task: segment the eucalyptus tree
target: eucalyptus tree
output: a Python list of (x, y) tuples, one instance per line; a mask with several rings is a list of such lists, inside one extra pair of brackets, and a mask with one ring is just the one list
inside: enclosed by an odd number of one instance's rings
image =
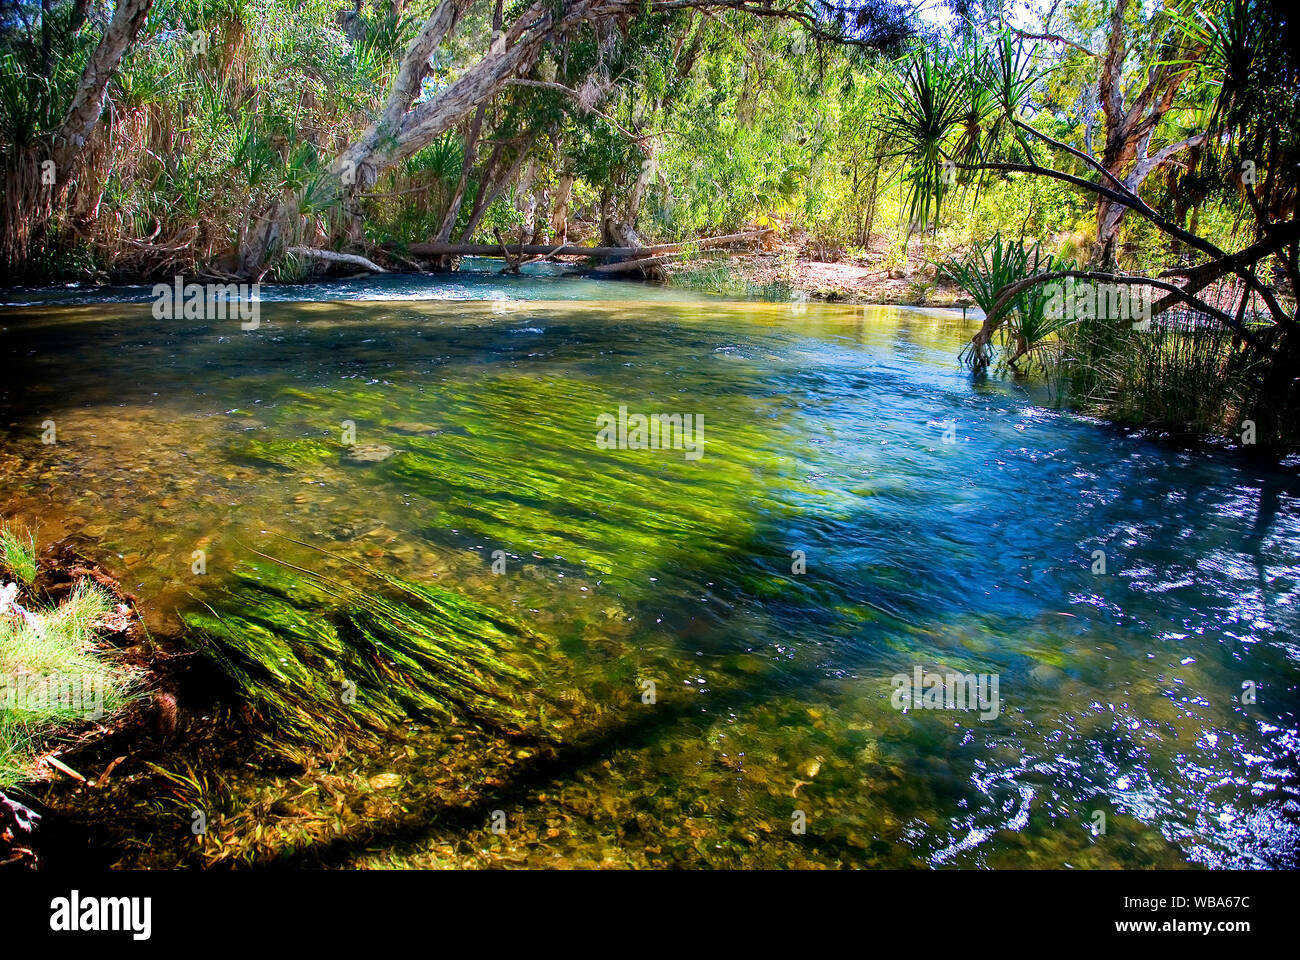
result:
[[(626, 34), (635, 22), (647, 17), (678, 17), (687, 10), (728, 9), (759, 17), (778, 17), (799, 23), (814, 36), (865, 47), (893, 43), (910, 32), (910, 8), (892, 0), (865, 0), (843, 4), (820, 0), (637, 0), (574, 0), (560, 5), (548, 2), (518, 3), (505, 10), (500, 29), (494, 31), (485, 51), (444, 87), (431, 92), (426, 89), (431, 57), (469, 12), (475, 0), (441, 0), (410, 40), (398, 64), (382, 108), (361, 133), (329, 163), (322, 177), (308, 190), (294, 191), (254, 217), (241, 242), (239, 273), (262, 276), (282, 252), (307, 242), (329, 242), (334, 231), (330, 225), (320, 226), (315, 213), (340, 214), (349, 238), (358, 240), (364, 215), (360, 197), (373, 187), (381, 173), (415, 154), (512, 86), (541, 85), (564, 94), (587, 113), (602, 92), (588, 83), (572, 87), (535, 74), (543, 55), (613, 31)], [(519, 167), (513, 163), (507, 172), (517, 174)]]
[[(1135, 6), (1128, 0), (1116, 0), (1106, 23), (1106, 39), (1097, 80), (1098, 98), (1105, 120), (1101, 154), (1098, 161), (1108, 180), (1134, 195), (1154, 171), (1207, 141), (1208, 131), (1201, 130), (1151, 149), (1163, 121), (1186, 93), (1194, 73), (1193, 58), (1198, 44), (1164, 9), (1158, 8), (1146, 24), (1131, 14)], [(1098, 197), (1097, 230), (1094, 264), (1111, 269), (1116, 265), (1120, 225), (1129, 208), (1104, 196)], [(1145, 50), (1136, 56), (1130, 38), (1143, 35)]]

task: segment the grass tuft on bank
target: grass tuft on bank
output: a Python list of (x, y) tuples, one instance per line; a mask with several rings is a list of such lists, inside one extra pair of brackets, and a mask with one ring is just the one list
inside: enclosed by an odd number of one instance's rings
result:
[(121, 615), (108, 591), (83, 579), (59, 605), (44, 604), (34, 586), (38, 570), (34, 538), (0, 524), (0, 791), (42, 777), (41, 759), (62, 740), (123, 710), (137, 695), (138, 680), (135, 671), (120, 662), (104, 644), (107, 618)]

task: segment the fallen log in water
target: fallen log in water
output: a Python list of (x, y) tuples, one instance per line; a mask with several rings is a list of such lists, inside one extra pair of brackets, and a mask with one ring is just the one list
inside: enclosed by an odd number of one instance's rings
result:
[(486, 244), (435, 242), (409, 244), (404, 249), (409, 253), (419, 257), (467, 256), (502, 257), (504, 253), (512, 257), (535, 256), (575, 256), (610, 260), (623, 259), (633, 260), (688, 252), (692, 250), (721, 246), (759, 238), (770, 230), (759, 230), (680, 242), (641, 247), (589, 247), (577, 245), (565, 245), (558, 247), (542, 244)]
[(670, 245), (674, 249), (650, 248), (660, 250), (657, 254), (646, 256), (637, 256), (591, 267), (591, 273), (604, 274), (624, 273), (636, 271), (647, 272), (681, 257), (691, 256), (703, 248), (721, 246), (726, 242), (737, 241), (746, 238), (759, 238), (769, 230), (761, 230), (752, 233), (732, 235), (728, 237), (712, 238), (712, 242), (708, 241)]
[(689, 254), (689, 250), (655, 256), (637, 258), (617, 261), (598, 265), (591, 268), (590, 273), (609, 274), (629, 272), (650, 269)]
[(330, 263), (346, 264), (359, 267), (373, 272), (384, 273), (388, 271), (363, 256), (319, 249), (296, 246), (288, 249), (289, 253), (296, 256), (315, 259)]

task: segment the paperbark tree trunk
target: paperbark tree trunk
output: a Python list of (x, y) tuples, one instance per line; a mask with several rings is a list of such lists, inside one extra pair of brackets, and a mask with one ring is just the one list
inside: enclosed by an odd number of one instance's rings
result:
[[(481, 103), (477, 108), (465, 138), (462, 156), (462, 168), (457, 185), (435, 238), (439, 243), (449, 239), (457, 221), (476, 157), (479, 140), (486, 111), (486, 103)], [(493, 15), (493, 36), (499, 34), (503, 26), (503, 0), (496, 0)]]
[(481, 129), (487, 106), (481, 104), (476, 110), (464, 140), (462, 159), (462, 167), (457, 184), (435, 237), (436, 241), (445, 241), (449, 239), (459, 216), (474, 163), (476, 159)]
[(539, 135), (538, 131), (534, 131), (525, 137), (518, 149), (514, 159), (504, 173), (493, 178), (491, 182), (486, 181), (481, 185), (474, 209), (462, 235), (462, 240), (471, 240), (488, 208), (516, 178), (528, 154)]
[[(331, 164), (320, 187), (337, 195), (350, 234), (355, 234), (361, 217), (360, 194), (374, 186), (380, 171), (395, 162), (404, 127), (421, 109), (411, 109), (429, 72), (431, 56), (474, 0), (442, 0), (407, 46), (379, 117)], [(305, 229), (300, 214), (302, 193), (285, 198), (261, 215), (242, 239), (238, 266), (242, 274), (260, 276), (275, 253), (298, 243)], [(466, 111), (450, 109), (471, 89), (486, 81), (491, 70), (484, 69), (490, 55), (439, 97), (420, 105), (426, 107), (445, 102), (448, 108), (439, 115), (429, 110), (423, 111), (427, 126), (427, 138), (418, 141), (408, 133), (403, 144), (408, 149), (400, 156), (409, 156), (455, 124)], [(487, 98), (481, 95), (470, 107)]]
[[(504, 89), (507, 85), (533, 69), (547, 45), (562, 44), (585, 24), (603, 25), (658, 11), (714, 6), (731, 7), (763, 16), (777, 16), (795, 19), (814, 32), (819, 28), (810, 16), (793, 7), (752, 4), (743, 0), (569, 0), (562, 4), (537, 0), (524, 9), (509, 27), (495, 36), (489, 50), (478, 62), (462, 71), (448, 87), (429, 99), (414, 103), (429, 69), (429, 58), (474, 0), (442, 0), (405, 51), (381, 116), (337, 158), (312, 188), (321, 207), (335, 202), (351, 232), (358, 233), (361, 221), (360, 196), (373, 187), (380, 172), (412, 156)], [(305, 190), (285, 197), (259, 217), (241, 239), (238, 272), (244, 276), (262, 276), (284, 248), (297, 245), (311, 226), (302, 212)]]
[(557, 185), (550, 219), (551, 239), (558, 243), (567, 242), (568, 230), (568, 207), (574, 181), (573, 175), (568, 172), (561, 174)]
[[(52, 179), (45, 179), (40, 147), (16, 152), (6, 176), (6, 192), (0, 240), (0, 250), (11, 268), (22, 271), (33, 244), (43, 235), (54, 212), (59, 209), (79, 169), (81, 155), (102, 118), (108, 85), (147, 19), (153, 0), (120, 0), (98, 44), (88, 59), (63, 120), (51, 139), (47, 159), (53, 163)], [(77, 12), (84, 11), (84, 6), (78, 5)]]
[[(337, 200), (346, 222), (354, 229), (360, 224), (360, 196), (374, 185), (379, 173), (415, 154), (535, 66), (546, 44), (562, 41), (585, 23), (602, 23), (655, 10), (656, 0), (644, 4), (630, 0), (573, 0), (558, 8), (546, 0), (531, 3), (503, 32), (496, 35), (488, 52), (437, 95), (417, 104), (415, 98), (429, 69), (429, 57), (474, 0), (442, 0), (408, 47), (381, 116), (331, 164), (314, 189), (319, 201)], [(246, 277), (264, 274), (276, 255), (288, 246), (297, 245), (309, 226), (301, 213), (303, 193), (284, 198), (258, 218), (240, 242), (239, 272)], [(664, 0), (663, 7), (675, 7), (675, 3)]]
[[(1123, 69), (1127, 54), (1124, 19), (1130, 0), (1117, 0), (1109, 21), (1109, 35), (1098, 83), (1099, 98), (1106, 120), (1105, 140), (1100, 164), (1113, 181), (1104, 181), (1103, 185), (1112, 186), (1118, 181), (1134, 194), (1152, 171), (1178, 153), (1204, 142), (1204, 133), (1159, 150), (1154, 156), (1149, 154), (1150, 143), (1156, 127), (1173, 106), (1176, 97), (1189, 73), (1187, 66), (1172, 57), (1148, 69), (1147, 82), (1131, 103), (1125, 105), (1122, 91)], [(1119, 230), (1128, 208), (1100, 196), (1097, 208), (1097, 236), (1092, 259), (1099, 269), (1113, 269), (1117, 261)]]
[(75, 172), (77, 155), (82, 151), (102, 116), (108, 84), (118, 69), (122, 59), (146, 21), (154, 0), (120, 0), (100, 42), (87, 61), (77, 88), (64, 119), (54, 137), (51, 157), (55, 165), (55, 185), (60, 189), (66, 186)]

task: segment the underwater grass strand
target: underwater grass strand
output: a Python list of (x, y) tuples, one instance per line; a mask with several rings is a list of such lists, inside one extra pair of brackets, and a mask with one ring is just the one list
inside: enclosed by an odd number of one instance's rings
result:
[[(459, 716), (495, 729), (550, 739), (556, 734), (537, 722), (544, 670), (523, 648), (540, 648), (513, 619), (453, 592), (378, 573), (371, 576), (405, 601), (356, 586), (346, 586), (332, 594), (299, 569), (251, 560), (236, 570), (221, 596), (209, 600), (209, 611), (186, 614), (186, 625), (206, 639), (202, 649), (214, 657), (259, 712), (265, 713), (276, 729), (267, 746), (279, 746), (286, 736), (304, 746), (329, 747), (341, 736), (382, 733), (415, 717), (445, 722)], [(357, 685), (355, 703), (343, 706), (337, 692), (344, 681)]]

